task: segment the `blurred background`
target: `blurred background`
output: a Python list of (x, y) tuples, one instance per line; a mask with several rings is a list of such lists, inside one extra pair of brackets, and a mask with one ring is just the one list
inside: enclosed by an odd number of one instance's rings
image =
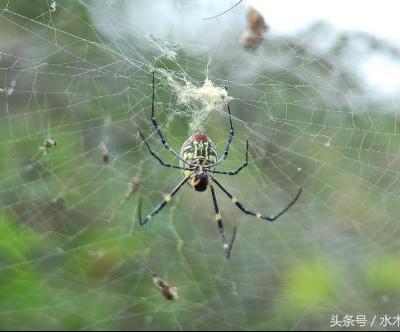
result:
[[(330, 329), (333, 317), (364, 315), (370, 324), (375, 317), (375, 328), (385, 328), (379, 318), (399, 314), (400, 303), (399, 222), (399, 124), (398, 115), (400, 80), (399, 35), (394, 0), (368, 5), (360, 1), (301, 1), (244, 1), (223, 15), (209, 19), (235, 5), (236, 1), (56, 1), (0, 0), (0, 329), (169, 330), (305, 330)], [(174, 162), (174, 158), (162, 147), (150, 122), (152, 70), (156, 73), (156, 113), (169, 142), (177, 151), (195, 127), (204, 129), (222, 152), (229, 132), (226, 104), (211, 94), (227, 86), (236, 134), (228, 159), (219, 169), (235, 169), (244, 161), (246, 139), (250, 142), (249, 166), (235, 177), (222, 175), (217, 178), (248, 207), (271, 215), (283, 209), (301, 186), (304, 192), (296, 204), (273, 225), (242, 214), (220, 190), (217, 194), (228, 235), (236, 225), (239, 231), (230, 260), (225, 259), (215, 223), (210, 192), (198, 193), (186, 186), (157, 217), (141, 228), (137, 221), (137, 204), (141, 197), (145, 215), (182, 179), (179, 171), (162, 167), (148, 152), (138, 136), (139, 127), (155, 150), (165, 161)], [(177, 289), (179, 300), (167, 302), (151, 279), (154, 272)]]

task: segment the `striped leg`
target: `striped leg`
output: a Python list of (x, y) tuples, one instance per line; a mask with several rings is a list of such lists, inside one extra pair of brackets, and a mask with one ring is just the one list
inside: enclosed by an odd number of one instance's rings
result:
[(148, 149), (151, 155), (159, 161), (162, 166), (169, 167), (177, 169), (186, 170), (190, 170), (190, 168), (186, 168), (179, 165), (173, 165), (165, 162), (154, 152), (152, 150), (145, 138), (143, 134), (142, 134), (140, 130), (138, 130), (139, 134), (141, 138), (144, 142)]
[(217, 201), (214, 188), (212, 185), (210, 185), (213, 201), (215, 209), (215, 217), (218, 224), (218, 226), (219, 234), (224, 246), (224, 252), (226, 257), (229, 258), (232, 247), (235, 240), (236, 234), (236, 227), (234, 227), (232, 237), (229, 243), (225, 234), (222, 219)]
[(262, 215), (262, 214), (258, 212), (254, 212), (248, 209), (241, 204), (223, 185), (213, 177), (212, 178), (214, 183), (225, 193), (240, 210), (247, 214), (252, 215), (260, 219), (268, 220), (269, 221), (274, 221), (287, 211), (297, 200), (299, 197), (302, 191), (301, 187), (293, 200), (280, 212), (277, 214), (272, 216)]
[(155, 74), (153, 71), (152, 90), (152, 109), (151, 120), (154, 127), (156, 129), (159, 136), (164, 147), (168, 150), (180, 160), (185, 164), (190, 164), (185, 160), (173, 149), (170, 146), (166, 141), (166, 140), (160, 128), (159, 127), (157, 120), (154, 114), (154, 110), (155, 92), (154, 84), (155, 78)]
[(249, 145), (247, 140), (246, 142), (246, 160), (244, 164), (243, 164), (237, 169), (233, 171), (222, 171), (216, 170), (212, 171), (212, 173), (217, 174), (234, 175), (238, 174), (240, 171), (248, 165), (248, 151)]
[(138, 212), (140, 226), (145, 224), (164, 208), (171, 199), (180, 189), (183, 185), (187, 182), (188, 178), (184, 178), (173, 190), (170, 194), (166, 196), (162, 202), (148, 215), (143, 220), (141, 212), (142, 201), (141, 200), (139, 201)]

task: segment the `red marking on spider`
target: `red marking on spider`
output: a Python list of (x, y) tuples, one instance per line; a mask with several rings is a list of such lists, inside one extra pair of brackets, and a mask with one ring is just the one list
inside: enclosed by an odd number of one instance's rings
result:
[(195, 135), (195, 138), (194, 136), (195, 141), (200, 142), (206, 142), (208, 141), (208, 137), (205, 134), (199, 133)]

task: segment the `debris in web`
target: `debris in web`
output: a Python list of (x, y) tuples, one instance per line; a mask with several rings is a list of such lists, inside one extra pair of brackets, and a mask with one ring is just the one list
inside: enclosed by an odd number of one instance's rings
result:
[(100, 145), (100, 152), (101, 158), (106, 165), (110, 162), (111, 156), (110, 152), (108, 148), (108, 144), (110, 140), (109, 137), (110, 126), (112, 125), (112, 122), (110, 117), (106, 117), (104, 120), (104, 127), (103, 136)]
[(52, 1), (49, 7), (51, 13), (52, 11), (52, 13), (56, 12), (57, 8), (57, 4), (56, 1)]
[(198, 87), (194, 86), (191, 82), (187, 82), (185, 87), (182, 88), (182, 90), (178, 96), (180, 102), (184, 104), (189, 103), (192, 101), (198, 101), (203, 103), (207, 110), (211, 110), (211, 108), (215, 107), (223, 102), (228, 99), (230, 100), (234, 98), (228, 96), (227, 91), (222, 87), (216, 87), (207, 77), (202, 86)]
[(240, 40), (243, 47), (250, 49), (256, 49), (264, 39), (264, 34), (269, 28), (260, 12), (259, 12), (253, 8), (251, 8), (247, 16), (247, 29), (243, 33)]
[(159, 50), (161, 54), (159, 57), (161, 58), (165, 58), (170, 60), (174, 60), (176, 59), (177, 51), (176, 53), (177, 46), (174, 44), (164, 40), (157, 36), (153, 34), (148, 35), (148, 40)]
[(37, 152), (33, 158), (34, 159), (39, 158), (47, 155), (47, 150), (53, 148), (57, 146), (57, 142), (55, 139), (51, 138), (46, 138), (43, 142), (38, 148), (38, 154)]
[(192, 101), (200, 103), (200, 109), (194, 109), (190, 126), (190, 132), (193, 133), (203, 131), (203, 123), (212, 111), (221, 109), (225, 105), (234, 98), (229, 96), (227, 90), (222, 87), (215, 86), (210, 79), (206, 78), (202, 86), (196, 87), (189, 83), (182, 90), (179, 97), (181, 103), (188, 103)]
[(326, 148), (330, 148), (331, 146), (331, 140), (330, 139), (324, 143), (324, 145)]
[(193, 83), (185, 78), (184, 83), (177, 82), (171, 74), (165, 70), (161, 69), (157, 70), (167, 79), (167, 82), (176, 94), (178, 104), (184, 105), (186, 111), (190, 113), (191, 119), (189, 126), (189, 133), (190, 135), (197, 132), (203, 131), (204, 122), (209, 115), (214, 111), (222, 110), (223, 107), (227, 105), (229, 101), (233, 100), (233, 97), (229, 96), (227, 89), (221, 86), (217, 86), (209, 79), (208, 72), (208, 64), (207, 66), (206, 77), (203, 84), (201, 86), (197, 86)]
[(16, 87), (16, 80), (14, 79), (15, 80), (11, 81), (7, 89), (7, 96), (11, 96), (14, 92)]
[(101, 154), (102, 159), (105, 164), (108, 164), (110, 160), (110, 154), (109, 150), (106, 145), (105, 142), (102, 142), (100, 146)]
[[(108, 220), (110, 223), (116, 220), (119, 216), (122, 211), (124, 206), (128, 202), (132, 195), (140, 189), (140, 184), (139, 175), (135, 176), (129, 181), (127, 190), (123, 198), (120, 202), (118, 206), (115, 210), (115, 212), (113, 212)], [(138, 175), (140, 172), (139, 170)]]
[(177, 300), (178, 298), (178, 294), (177, 289), (176, 287), (172, 287), (166, 282), (157, 275), (153, 273), (152, 279), (154, 284), (159, 290), (164, 297), (168, 300)]
[(128, 185), (128, 189), (125, 195), (125, 199), (129, 199), (132, 195), (134, 193), (138, 191), (140, 187), (140, 182), (138, 177), (136, 176), (132, 178)]
[(43, 147), (47, 149), (48, 148), (56, 147), (57, 145), (57, 141), (53, 139), (49, 138), (48, 137), (45, 141), (44, 140)]

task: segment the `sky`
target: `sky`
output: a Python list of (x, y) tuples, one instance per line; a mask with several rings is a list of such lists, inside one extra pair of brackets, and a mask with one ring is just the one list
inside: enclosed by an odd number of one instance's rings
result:
[(264, 14), (271, 27), (271, 31), (275, 32), (292, 34), (308, 25), (314, 21), (323, 20), (328, 22), (339, 29), (355, 31), (366, 31), (380, 37), (400, 44), (400, 26), (399, 22), (400, 2), (396, 0), (368, 1), (362, 0), (304, 0), (298, 1), (290, 0), (247, 0), (247, 4), (253, 6)]
[[(349, 0), (245, 0), (230, 11), (215, 19), (206, 21), (202, 19), (221, 13), (239, 1), (237, 0), (206, 0), (191, 2), (184, 0), (173, 0), (171, 1), (155, 1), (141, 2), (141, 7), (131, 0), (130, 7), (122, 13), (117, 10), (112, 14), (109, 7), (106, 11), (100, 2), (94, 2), (92, 6), (97, 6), (95, 13), (104, 13), (93, 17), (104, 33), (115, 38), (128, 34), (153, 35), (159, 37), (163, 40), (175, 42), (190, 53), (200, 50), (204, 53), (209, 53), (211, 57), (215, 56), (214, 44), (222, 46), (237, 30), (244, 29), (247, 6), (253, 7), (262, 13), (269, 27), (267, 35), (280, 36), (295, 36), (306, 30), (315, 23), (325, 21), (338, 32), (349, 31), (365, 32), (388, 42), (391, 47), (400, 48), (400, 25), (398, 17), (400, 12), (400, 0), (383, 0), (379, 1)], [(381, 52), (372, 52), (366, 47), (353, 43), (354, 51), (346, 55), (349, 67), (363, 79), (367, 94), (381, 98), (382, 96), (397, 99), (400, 94), (400, 59), (396, 56)], [(324, 35), (310, 45), (314, 51), (328, 52), (337, 35), (333, 32), (328, 36)], [(115, 22), (121, 21), (121, 15), (128, 15), (127, 24), (109, 26), (108, 21), (113, 14)]]
[[(270, 27), (269, 33), (279, 35), (295, 35), (312, 24), (319, 21), (325, 21), (339, 31), (360, 31), (369, 33), (379, 38), (387, 41), (393, 46), (400, 49), (400, 25), (399, 21), (400, 1), (390, 0), (373, 1), (357, 0), (290, 0), (247, 0), (242, 4), (254, 7), (262, 13)], [(364, 78), (367, 86), (373, 91), (394, 98), (400, 91), (400, 60), (383, 54), (366, 54), (359, 60), (357, 69)]]

